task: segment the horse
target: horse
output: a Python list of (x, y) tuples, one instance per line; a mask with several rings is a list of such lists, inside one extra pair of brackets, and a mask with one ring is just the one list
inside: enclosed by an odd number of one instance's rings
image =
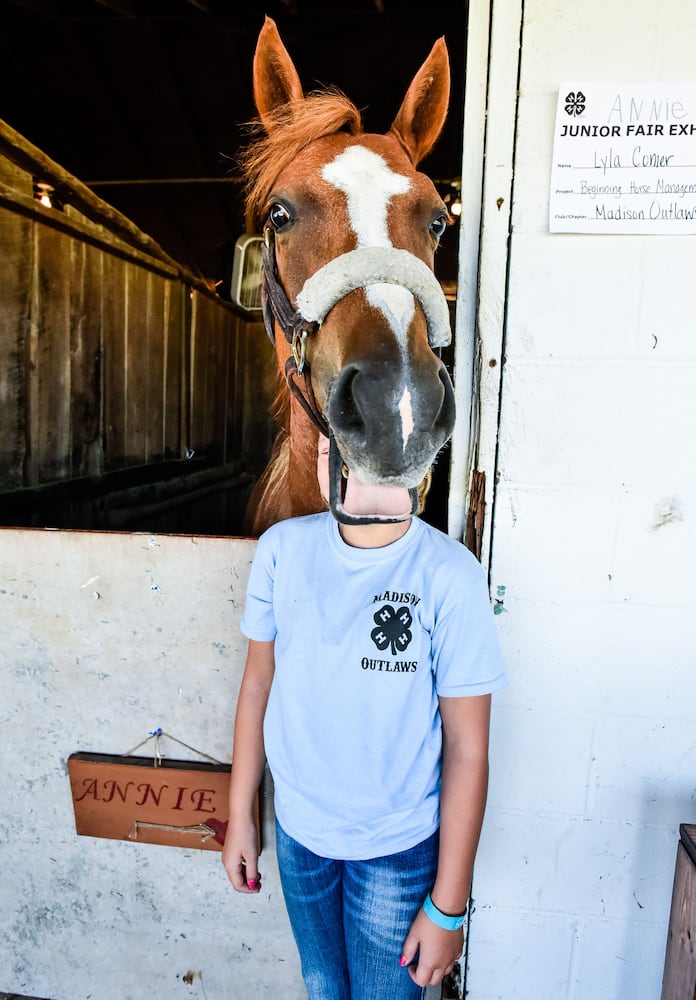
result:
[[(412, 80), (388, 133), (365, 133), (358, 108), (340, 90), (330, 87), (305, 95), (297, 71), (272, 19), (266, 17), (258, 38), (253, 63), (253, 93), (258, 116), (255, 135), (240, 156), (246, 179), (246, 218), (263, 233), (263, 317), (277, 356), (279, 385), (273, 411), (280, 426), (268, 464), (251, 493), (247, 511), (248, 532), (255, 537), (277, 520), (330, 508), (343, 523), (403, 519), (419, 509), (417, 492), (454, 427), (454, 395), (450, 377), (437, 351), (451, 339), (447, 302), (433, 272), (435, 250), (451, 218), (431, 179), (416, 169), (438, 138), (446, 118), (450, 86), (449, 60), (444, 38), (439, 39)], [(322, 497), (317, 480), (317, 450), (324, 437), (330, 441), (331, 497)], [(362, 485), (373, 498), (383, 489), (404, 492), (407, 500), (373, 511), (358, 499)]]

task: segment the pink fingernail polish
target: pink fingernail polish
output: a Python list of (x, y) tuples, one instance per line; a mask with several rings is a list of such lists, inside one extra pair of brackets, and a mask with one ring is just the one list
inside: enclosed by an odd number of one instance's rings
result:
[(247, 883), (249, 889), (255, 889), (257, 886), (257, 881), (255, 880), (249, 880)]
[(402, 967), (407, 965), (407, 961), (404, 955), (403, 957), (403, 954), (400, 958), (400, 962), (399, 963)]

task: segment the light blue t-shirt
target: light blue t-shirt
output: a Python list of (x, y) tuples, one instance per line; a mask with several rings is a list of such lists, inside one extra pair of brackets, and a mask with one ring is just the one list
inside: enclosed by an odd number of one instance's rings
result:
[(441, 740), (438, 698), (489, 694), (506, 683), (486, 583), (481, 566), (464, 546), (415, 517), (404, 536), (386, 547), (363, 549), (349, 546), (341, 538), (336, 520), (328, 513), (284, 520), (271, 527), (259, 539), (250, 575), (241, 629), (250, 640), (275, 641), (275, 671), (264, 723), (265, 752), (274, 781), (276, 816), (288, 834), (319, 856), (349, 860), (369, 859), (409, 849), (438, 828)]

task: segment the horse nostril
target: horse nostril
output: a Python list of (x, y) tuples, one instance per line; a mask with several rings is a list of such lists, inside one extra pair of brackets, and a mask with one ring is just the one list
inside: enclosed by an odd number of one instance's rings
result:
[(343, 369), (333, 383), (329, 403), (329, 419), (331, 424), (340, 428), (343, 433), (365, 434), (365, 420), (355, 395), (355, 382), (359, 371), (357, 367), (351, 366)]
[(443, 387), (443, 400), (435, 421), (435, 428), (446, 432), (447, 436), (451, 433), (454, 426), (455, 418), (455, 402), (454, 391), (450, 376), (446, 368), (443, 363), (438, 374)]

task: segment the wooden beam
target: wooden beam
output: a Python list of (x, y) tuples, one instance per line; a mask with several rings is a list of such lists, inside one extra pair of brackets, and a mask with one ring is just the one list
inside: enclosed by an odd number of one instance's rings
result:
[(133, 18), (137, 16), (138, 12), (134, 3), (130, 0), (94, 0), (97, 4), (124, 16)]
[(60, 12), (59, 6), (56, 0), (8, 0), (15, 6), (24, 9), (32, 13), (50, 17), (57, 17)]

